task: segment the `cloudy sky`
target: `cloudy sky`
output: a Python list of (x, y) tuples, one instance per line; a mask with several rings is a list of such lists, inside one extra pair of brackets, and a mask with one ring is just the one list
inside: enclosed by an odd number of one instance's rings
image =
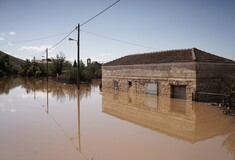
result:
[[(219, 0), (121, 0), (117, 4), (81, 27), (80, 38), (80, 57), (84, 60), (90, 58), (94, 61), (106, 62), (129, 54), (150, 52), (154, 51), (175, 49), (190, 48), (194, 47), (217, 55), (235, 60), (235, 0), (227, 0), (223, 1)], [(38, 60), (43, 57), (46, 48), (50, 48), (61, 40), (76, 27), (78, 23), (82, 24), (115, 2), (117, 0), (0, 0), (0, 50), (8, 53), (14, 56), (25, 59), (31, 59), (35, 56)], [(49, 57), (53, 57), (57, 54), (63, 53), (67, 60), (72, 60), (76, 59), (77, 46), (75, 41), (69, 41), (67, 37), (64, 41), (49, 51)], [(77, 39), (77, 32), (76, 30), (68, 37)]]

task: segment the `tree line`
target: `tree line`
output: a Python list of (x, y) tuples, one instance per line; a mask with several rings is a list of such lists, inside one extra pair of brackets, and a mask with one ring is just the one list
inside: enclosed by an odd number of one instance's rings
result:
[[(78, 61), (74, 60), (73, 64), (69, 61), (63, 56), (61, 56), (57, 55), (56, 58), (49, 59), (45, 60), (44, 63), (34, 62), (36, 61), (31, 61), (27, 58), (23, 65), (18, 69), (14, 68), (10, 62), (8, 54), (0, 57), (0, 76), (11, 75), (17, 75), (31, 77), (40, 77), (49, 76), (58, 80), (61, 81), (69, 83), (73, 83), (77, 82), (77, 62)], [(86, 66), (83, 62), (84, 61), (80, 61), (80, 65), (79, 70), (80, 81), (90, 82), (92, 78), (101, 78), (101, 64), (97, 63), (92, 63)], [(48, 66), (47, 68), (47, 64), (46, 61), (48, 61)]]
[(9, 56), (7, 55), (3, 55), (5, 56), (0, 56), (0, 76), (8, 75), (17, 74), (18, 72), (18, 70), (14, 68), (10, 62)]

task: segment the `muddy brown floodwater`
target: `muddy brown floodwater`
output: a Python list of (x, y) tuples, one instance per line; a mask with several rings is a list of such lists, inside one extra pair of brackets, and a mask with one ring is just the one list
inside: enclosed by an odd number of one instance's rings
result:
[(221, 110), (215, 107), (202, 103), (144, 95), (116, 92), (109, 90), (99, 91), (99, 85), (100, 81), (95, 81), (90, 85), (82, 85), (80, 91), (76, 91), (77, 86), (55, 82), (50, 80), (47, 84), (46, 79), (22, 78), (11, 78), (8, 77), (0, 79), (0, 159), (5, 160), (103, 160), (206, 160), (210, 159), (217, 160), (231, 160), (235, 159), (235, 118), (222, 115)]

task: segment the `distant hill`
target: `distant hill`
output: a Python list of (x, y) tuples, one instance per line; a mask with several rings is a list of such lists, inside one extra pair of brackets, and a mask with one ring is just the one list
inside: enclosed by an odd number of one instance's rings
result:
[(0, 57), (7, 55), (9, 56), (10, 62), (12, 64), (13, 68), (19, 69), (22, 64), (24, 64), (25, 61), (21, 59), (15, 57), (1, 51), (0, 52)]

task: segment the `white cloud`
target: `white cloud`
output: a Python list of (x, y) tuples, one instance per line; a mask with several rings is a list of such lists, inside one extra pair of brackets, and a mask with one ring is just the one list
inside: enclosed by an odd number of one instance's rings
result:
[(23, 51), (32, 51), (38, 53), (38, 52), (42, 52), (46, 50), (46, 48), (50, 48), (52, 46), (50, 45), (42, 45), (40, 46), (23, 46), (18, 50)]
[(8, 42), (8, 43), (9, 46), (13, 46), (13, 43), (12, 42)]
[(0, 32), (0, 41), (6, 40), (4, 39), (6, 38), (4, 38), (7, 34), (3, 32)]
[(11, 111), (12, 113), (17, 111), (14, 109), (10, 109), (10, 113)]
[(17, 33), (10, 31), (12, 32), (9, 32), (10, 37), (11, 36), (15, 36), (16, 34)]
[(15, 36), (17, 34), (14, 32), (8, 32), (10, 33), (1, 32), (0, 35), (0, 41), (1, 41), (5, 40), (8, 36)]
[(6, 33), (2, 32), (1, 34), (0, 32), (0, 36), (4, 37), (4, 36), (8, 35)]

